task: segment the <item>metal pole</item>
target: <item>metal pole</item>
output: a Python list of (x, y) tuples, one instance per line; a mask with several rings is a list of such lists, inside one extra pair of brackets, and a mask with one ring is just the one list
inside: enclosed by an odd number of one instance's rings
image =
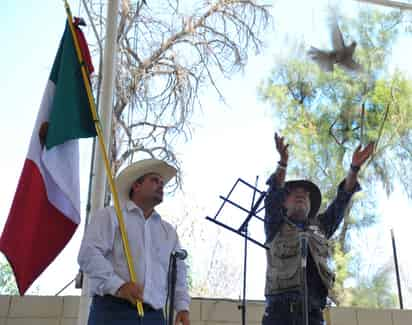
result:
[(302, 295), (301, 299), (302, 303), (302, 325), (309, 325), (309, 309), (308, 294), (307, 273), (307, 269), (308, 247), (308, 235), (303, 231), (299, 233), (299, 238), (301, 253), (301, 267), (302, 289)]
[[(100, 99), (99, 115), (105, 143), (109, 143), (111, 126), (112, 104), (114, 83), (116, 67), (116, 48), (118, 16), (119, 0), (109, 0), (107, 6), (106, 29), (106, 34), (104, 47), (103, 62), (102, 78), (101, 101)], [(103, 207), (104, 203), (104, 199), (107, 176), (105, 170), (104, 161), (101, 151), (96, 149), (94, 159), (94, 174), (92, 180), (91, 203), (90, 217), (92, 217), (96, 210)], [(80, 300), (79, 308), (78, 325), (83, 325), (87, 324), (88, 315), (90, 300), (88, 297), (88, 283), (87, 278), (85, 275), (83, 279), (82, 293)]]
[(243, 277), (243, 292), (242, 303), (239, 307), (241, 310), (241, 324), (244, 325), (246, 324), (246, 307), (247, 309), (246, 302), (246, 295), (247, 275), (247, 260), (248, 242), (247, 238), (248, 232), (248, 225), (247, 223), (244, 227), (244, 232), (246, 236), (244, 238), (244, 246)]
[(412, 10), (412, 4), (395, 1), (383, 0), (357, 0), (355, 1), (361, 2), (368, 3), (390, 7), (402, 10)]
[(176, 256), (172, 254), (170, 258), (171, 258), (171, 266), (169, 282), (170, 294), (169, 312), (168, 315), (167, 325), (173, 325), (174, 323), (174, 319), (175, 291), (177, 275), (177, 266), (176, 261), (177, 257)]
[(403, 309), (403, 302), (401, 288), (400, 276), (398, 264), (397, 254), (395, 241), (394, 232), (392, 228), (391, 231), (391, 235), (393, 251), (394, 261), (396, 273), (397, 283), (398, 291), (398, 295), (400, 307), (400, 309)]

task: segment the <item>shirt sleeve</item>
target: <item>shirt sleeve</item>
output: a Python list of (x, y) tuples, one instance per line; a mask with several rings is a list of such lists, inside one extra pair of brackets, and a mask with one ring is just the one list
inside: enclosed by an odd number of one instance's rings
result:
[(78, 257), (78, 262), (81, 270), (92, 280), (95, 285), (92, 289), (95, 291), (94, 294), (101, 295), (110, 294), (115, 295), (119, 287), (126, 282), (115, 273), (111, 262), (106, 257), (113, 247), (116, 229), (116, 225), (110, 214), (110, 208), (105, 208), (100, 210), (92, 217), (90, 222), (87, 227), (80, 249)]
[[(187, 279), (187, 266), (184, 260), (177, 259), (177, 273), (176, 277), (175, 298), (175, 309), (177, 312), (182, 311), (189, 311), (189, 308), (191, 300), (189, 293)], [(179, 239), (176, 234), (177, 241), (176, 242), (175, 249), (180, 249), (181, 247)]]
[(333, 201), (323, 213), (318, 216), (319, 220), (325, 234), (327, 238), (330, 238), (335, 232), (344, 218), (344, 214), (349, 202), (355, 192), (356, 193), (362, 189), (357, 181), (352, 191), (347, 192), (344, 188), (345, 180), (339, 184), (338, 188), (337, 195)]
[(276, 183), (275, 178), (273, 173), (272, 176), (268, 179), (267, 184), (269, 186), (265, 200), (265, 208), (264, 227), (266, 238), (266, 243), (272, 240), (279, 230), (283, 222), (283, 217), (285, 214), (285, 210), (283, 206), (284, 200), (285, 200), (286, 192), (284, 188), (280, 188)]

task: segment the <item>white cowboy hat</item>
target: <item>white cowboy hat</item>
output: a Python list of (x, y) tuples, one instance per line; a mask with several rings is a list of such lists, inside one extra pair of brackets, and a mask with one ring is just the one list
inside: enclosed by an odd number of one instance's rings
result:
[(144, 159), (136, 162), (123, 169), (116, 179), (116, 185), (118, 193), (119, 200), (124, 202), (129, 200), (129, 193), (132, 186), (135, 181), (142, 176), (147, 174), (154, 173), (160, 175), (163, 179), (166, 185), (176, 174), (177, 170), (172, 166), (161, 160), (153, 159)]

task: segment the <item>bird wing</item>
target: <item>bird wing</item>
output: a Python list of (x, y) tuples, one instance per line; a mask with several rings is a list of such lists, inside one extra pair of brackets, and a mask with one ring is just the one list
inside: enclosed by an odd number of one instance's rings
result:
[(336, 20), (333, 20), (332, 25), (332, 43), (334, 50), (339, 51), (344, 50), (345, 46), (343, 37), (340, 29)]
[(320, 67), (322, 69), (328, 72), (329, 72), (333, 71), (333, 67), (334, 61), (332, 57), (330, 52), (323, 51), (318, 49), (312, 46), (308, 52), (308, 54), (312, 60), (316, 62)]

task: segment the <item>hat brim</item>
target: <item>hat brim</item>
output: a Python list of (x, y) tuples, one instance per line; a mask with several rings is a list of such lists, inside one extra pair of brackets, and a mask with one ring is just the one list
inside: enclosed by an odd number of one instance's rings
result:
[(292, 180), (294, 181), (289, 181), (285, 183), (285, 188), (288, 189), (299, 187), (306, 189), (310, 194), (311, 209), (310, 209), (308, 217), (311, 218), (316, 217), (320, 208), (322, 199), (320, 190), (319, 189), (317, 185), (310, 181), (306, 180)]
[(129, 193), (132, 186), (135, 181), (139, 178), (145, 175), (153, 173), (160, 175), (163, 179), (165, 185), (174, 177), (176, 176), (177, 170), (172, 166), (161, 160), (153, 159), (144, 159), (146, 160), (141, 160), (132, 164), (123, 170), (121, 172), (116, 179), (116, 187), (118, 192), (119, 200), (124, 202), (129, 200)]

